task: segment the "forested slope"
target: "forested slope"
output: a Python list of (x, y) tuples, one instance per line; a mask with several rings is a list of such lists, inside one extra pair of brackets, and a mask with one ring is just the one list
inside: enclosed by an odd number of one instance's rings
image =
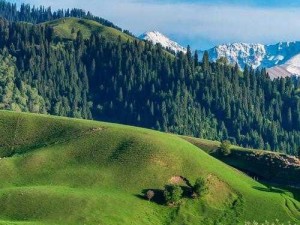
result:
[[(119, 28), (107, 21), (94, 17), (79, 10), (53, 12), (49, 9), (32, 9), (24, 4), (20, 10), (14, 10), (15, 6), (1, 1), (1, 15), (7, 18), (0, 20), (0, 46), (1, 54), (6, 60), (2, 62), (0, 72), (5, 82), (0, 83), (2, 90), (2, 109), (7, 109), (46, 113), (70, 117), (87, 118), (130, 124), (170, 132), (217, 140), (229, 139), (234, 143), (255, 148), (278, 150), (294, 155), (300, 144), (300, 79), (292, 78), (270, 80), (265, 70), (253, 70), (247, 67), (242, 73), (237, 66), (228, 65), (223, 59), (215, 63), (209, 62), (207, 54), (201, 59), (189, 49), (187, 54), (179, 53), (175, 57), (160, 47), (132, 38), (131, 42), (123, 39), (124, 35)], [(74, 30), (71, 39), (59, 34), (55, 28), (62, 27), (75, 20), (72, 16), (76, 17), (77, 23), (89, 23), (86, 18), (92, 19), (91, 24), (99, 23), (105, 29), (114, 29), (116, 37), (112, 39), (107, 33), (93, 32), (87, 35), (87, 26), (82, 30)], [(51, 20), (66, 17), (55, 22)], [(25, 21), (33, 24), (18, 22)], [(29, 91), (23, 93), (24, 88)], [(11, 88), (7, 88), (8, 82)]]

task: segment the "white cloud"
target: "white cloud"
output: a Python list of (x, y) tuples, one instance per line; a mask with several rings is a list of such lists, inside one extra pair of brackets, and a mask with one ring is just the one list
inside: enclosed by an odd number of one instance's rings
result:
[(184, 42), (191, 42), (193, 47), (202, 48), (207, 48), (208, 43), (213, 45), (226, 42), (252, 42), (271, 43), (281, 41), (287, 41), (300, 40), (300, 8), (263, 8), (246, 6), (214, 5), (195, 3), (164, 3), (135, 1), (129, 0), (89, 0), (85, 1), (79, 0), (29, 0), (29, 3), (40, 5), (50, 5), (56, 8), (77, 7), (92, 11), (94, 14), (110, 20), (121, 27), (129, 30), (136, 34), (140, 34), (145, 31), (154, 30), (158, 30), (165, 34), (170, 35), (177, 40)]

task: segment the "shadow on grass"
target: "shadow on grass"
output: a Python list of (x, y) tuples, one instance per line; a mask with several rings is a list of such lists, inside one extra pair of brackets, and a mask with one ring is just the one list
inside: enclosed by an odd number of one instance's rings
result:
[(141, 193), (141, 194), (134, 195), (137, 197), (141, 199), (149, 201), (146, 196), (146, 193), (150, 190), (152, 190), (154, 192), (154, 196), (151, 200), (151, 202), (153, 202), (160, 205), (165, 205), (165, 200), (163, 190), (159, 189), (143, 189)]
[(183, 189), (183, 193), (182, 197), (185, 198), (192, 198), (193, 191), (191, 187), (189, 186), (181, 186), (182, 191)]
[(299, 185), (291, 186), (293, 185), (288, 186), (288, 185), (285, 186), (277, 184), (271, 184), (264, 182), (263, 184), (268, 186), (271, 185), (272, 185), (274, 190), (274, 188), (277, 189), (283, 189), (286, 194), (290, 195), (296, 200), (300, 202), (300, 187)]
[(268, 192), (277, 193), (281, 193), (279, 194), (285, 193), (285, 191), (277, 188), (271, 187), (261, 187), (253, 186), (253, 188), (260, 191)]
[[(164, 195), (164, 190), (160, 189), (143, 189), (141, 193), (142, 194), (136, 194), (135, 196), (146, 201), (149, 201), (146, 195), (147, 195), (147, 192), (151, 190), (152, 191), (154, 192), (154, 196), (150, 201), (155, 203), (159, 205), (166, 205), (166, 201)], [(182, 198), (193, 198), (192, 196), (193, 192), (192, 188), (188, 186), (180, 186), (183, 191)]]

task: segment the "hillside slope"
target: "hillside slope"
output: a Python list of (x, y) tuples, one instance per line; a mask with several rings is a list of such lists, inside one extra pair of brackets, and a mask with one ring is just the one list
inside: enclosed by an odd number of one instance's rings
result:
[[(149, 130), (121, 125), (37, 115), (6, 112), (1, 111), (0, 116), (0, 220), (0, 224), (59, 224), (201, 224), (205, 225), (214, 224), (242, 224), (250, 220), (262, 221), (266, 220), (273, 221), (277, 218), (283, 221), (292, 221), (299, 224), (300, 215), (299, 211), (300, 203), (289, 194), (280, 190), (271, 190), (232, 168), (218, 161), (191, 144), (174, 135), (166, 134)], [(180, 207), (169, 207), (144, 200), (141, 196), (141, 192), (146, 189), (161, 189), (173, 176), (183, 176), (193, 183), (198, 176), (206, 176), (209, 182), (209, 194), (203, 199), (197, 200), (185, 198)]]
[(125, 41), (129, 40), (130, 41), (134, 40), (134, 38), (114, 28), (105, 26), (95, 21), (91, 20), (76, 18), (64, 18), (60, 19), (43, 23), (48, 25), (54, 28), (54, 31), (56, 35), (62, 38), (71, 40), (76, 38), (77, 32), (80, 30), (82, 34), (84, 39), (88, 39), (93, 33), (97, 33), (105, 37), (109, 40), (113, 41), (117, 41), (118, 38), (121, 37), (121, 40)]

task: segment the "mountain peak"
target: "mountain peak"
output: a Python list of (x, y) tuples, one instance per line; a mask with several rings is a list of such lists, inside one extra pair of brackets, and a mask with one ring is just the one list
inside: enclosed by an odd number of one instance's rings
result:
[(149, 41), (153, 43), (154, 44), (160, 43), (163, 47), (168, 48), (176, 52), (182, 52), (186, 53), (187, 51), (187, 49), (183, 47), (179, 44), (177, 42), (173, 41), (169, 38), (158, 31), (148, 31), (150, 32), (146, 32), (140, 36), (139, 37), (140, 39)]
[[(237, 63), (240, 68), (244, 68), (245, 65), (250, 66), (255, 69), (258, 68), (266, 68), (272, 78), (279, 77), (291, 76), (296, 75), (300, 75), (300, 62), (299, 58), (300, 50), (300, 42), (281, 42), (271, 45), (265, 45), (258, 43), (232, 43), (219, 45), (207, 50), (212, 61), (215, 61), (221, 57), (226, 57), (230, 63), (234, 64)], [(199, 51), (200, 55), (203, 54), (203, 51)]]

